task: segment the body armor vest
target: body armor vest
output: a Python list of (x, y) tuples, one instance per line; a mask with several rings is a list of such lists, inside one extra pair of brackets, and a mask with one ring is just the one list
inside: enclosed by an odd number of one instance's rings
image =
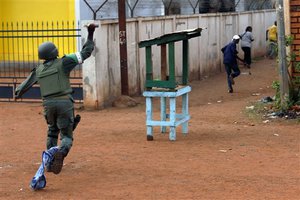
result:
[(56, 59), (50, 65), (40, 64), (37, 68), (36, 73), (38, 82), (40, 86), (41, 95), (43, 98), (52, 97), (56, 97), (72, 93), (72, 89), (70, 85), (69, 77), (65, 74), (63, 70), (62, 59)]

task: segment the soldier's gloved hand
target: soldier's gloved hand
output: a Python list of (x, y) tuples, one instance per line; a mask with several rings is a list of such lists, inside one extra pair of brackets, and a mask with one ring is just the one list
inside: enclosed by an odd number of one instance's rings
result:
[(20, 98), (19, 93), (19, 91), (15, 91), (14, 94), (16, 99)]
[(94, 32), (96, 27), (99, 27), (97, 25), (93, 24), (89, 24), (87, 28), (88, 30), (89, 35), (90, 34)]
[(93, 35), (96, 27), (98, 27), (98, 25), (93, 24), (89, 24), (87, 28), (88, 30), (88, 38), (89, 40), (93, 40)]

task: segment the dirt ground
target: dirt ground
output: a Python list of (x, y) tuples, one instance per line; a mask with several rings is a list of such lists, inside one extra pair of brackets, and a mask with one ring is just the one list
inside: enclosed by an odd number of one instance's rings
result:
[[(189, 134), (185, 136), (181, 133), (181, 129), (177, 127), (177, 140), (172, 142), (168, 138), (168, 134), (161, 134), (158, 127), (154, 129), (154, 141), (146, 141), (145, 110), (145, 100), (141, 97), (135, 98), (141, 103), (137, 106), (130, 108), (110, 108), (99, 111), (76, 110), (83, 117), (75, 133), (74, 146), (66, 159), (62, 172), (58, 175), (46, 172), (47, 184), (46, 188), (40, 191), (33, 191), (29, 188), (29, 184), (41, 161), (41, 154), (45, 147), (46, 127), (40, 103), (0, 103), (0, 175), (0, 199), (103, 199), (112, 200), (116, 199), (163, 200), (188, 199), (211, 200), (217, 199), (236, 200), (268, 199), (285, 200), (293, 200), (300, 199), (300, 144), (299, 123), (281, 120), (265, 123), (259, 118), (251, 118), (244, 112), (246, 107), (266, 96), (274, 96), (274, 91), (271, 87), (272, 81), (276, 79), (275, 61), (261, 59), (253, 63), (252, 76), (243, 74), (237, 78), (233, 94), (228, 94), (226, 86), (225, 73), (221, 73), (212, 77), (207, 77), (201, 81), (195, 81), (191, 83), (192, 89), (190, 96), (190, 110), (191, 118), (189, 126)], [(158, 115), (158, 102), (155, 102), (155, 115)], [(248, 71), (241, 66), (243, 72)]]

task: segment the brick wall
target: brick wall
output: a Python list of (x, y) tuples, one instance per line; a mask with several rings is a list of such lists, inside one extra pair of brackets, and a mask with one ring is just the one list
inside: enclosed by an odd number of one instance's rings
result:
[[(290, 18), (291, 26), (291, 34), (293, 35), (294, 39), (294, 41), (291, 49), (296, 55), (296, 62), (300, 62), (300, 53), (299, 55), (300, 47), (300, 0), (290, 0), (290, 12), (291, 20)], [(300, 77), (300, 71), (295, 69), (295, 64), (297, 63), (294, 63), (292, 72), (293, 70), (293, 77), (297, 79), (299, 79)], [(299, 80), (295, 81), (298, 82), (298, 81)]]

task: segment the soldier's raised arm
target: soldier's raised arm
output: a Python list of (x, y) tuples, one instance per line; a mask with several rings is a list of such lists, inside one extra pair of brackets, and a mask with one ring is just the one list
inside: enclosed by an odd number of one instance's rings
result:
[(94, 24), (91, 24), (87, 26), (88, 33), (88, 37), (87, 40), (83, 46), (81, 51), (71, 54), (67, 55), (62, 58), (63, 60), (63, 64), (65, 72), (68, 73), (77, 65), (83, 63), (85, 59), (87, 59), (91, 54), (94, 49), (93, 35), (94, 35), (95, 28), (98, 27), (98, 26)]

